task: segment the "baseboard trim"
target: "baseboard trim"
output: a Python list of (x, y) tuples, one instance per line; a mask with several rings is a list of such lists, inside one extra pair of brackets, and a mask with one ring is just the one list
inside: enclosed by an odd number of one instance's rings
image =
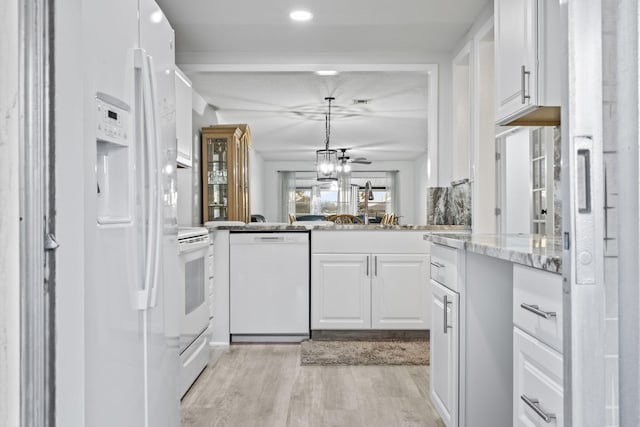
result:
[(430, 330), (311, 330), (311, 338), (315, 340), (430, 340)]

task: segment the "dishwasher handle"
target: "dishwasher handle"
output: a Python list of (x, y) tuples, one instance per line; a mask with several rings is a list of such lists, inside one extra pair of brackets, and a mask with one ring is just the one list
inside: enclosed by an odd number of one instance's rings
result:
[(260, 237), (255, 237), (255, 241), (262, 242), (284, 242), (285, 238), (282, 236), (258, 236)]

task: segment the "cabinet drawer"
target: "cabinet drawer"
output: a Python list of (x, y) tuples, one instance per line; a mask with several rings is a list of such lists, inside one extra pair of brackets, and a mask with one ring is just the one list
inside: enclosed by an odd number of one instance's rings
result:
[(560, 275), (520, 265), (514, 265), (513, 277), (514, 283), (514, 293), (513, 316), (515, 325), (562, 353), (562, 320), (563, 316), (562, 297), (562, 276)]
[(455, 291), (458, 291), (457, 280), (457, 249), (437, 244), (433, 244), (431, 250), (430, 273), (431, 279)]
[(514, 413), (513, 426), (563, 426), (563, 392), (562, 355), (514, 326), (514, 386), (513, 407)]
[(403, 230), (399, 231), (394, 230), (313, 230), (311, 238), (311, 250), (313, 254), (328, 253), (361, 253), (398, 254), (428, 254), (430, 245), (426, 238), (427, 233), (423, 232)]

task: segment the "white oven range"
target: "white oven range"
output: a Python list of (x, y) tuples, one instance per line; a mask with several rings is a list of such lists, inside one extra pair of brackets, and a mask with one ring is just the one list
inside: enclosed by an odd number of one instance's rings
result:
[(180, 371), (179, 388), (180, 396), (183, 396), (198, 376), (207, 365), (210, 353), (208, 343), (209, 310), (208, 297), (208, 283), (209, 273), (208, 263), (209, 236), (206, 228), (180, 227), (178, 234), (179, 260), (179, 275), (180, 281), (177, 286), (176, 301), (180, 311)]

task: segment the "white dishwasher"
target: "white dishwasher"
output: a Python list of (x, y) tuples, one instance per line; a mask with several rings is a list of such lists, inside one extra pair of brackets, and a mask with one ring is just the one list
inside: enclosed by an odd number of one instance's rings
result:
[(309, 248), (309, 232), (246, 232), (230, 234), (230, 332), (232, 342), (251, 342), (266, 341), (275, 342), (300, 341), (309, 337), (309, 289), (310, 285)]

